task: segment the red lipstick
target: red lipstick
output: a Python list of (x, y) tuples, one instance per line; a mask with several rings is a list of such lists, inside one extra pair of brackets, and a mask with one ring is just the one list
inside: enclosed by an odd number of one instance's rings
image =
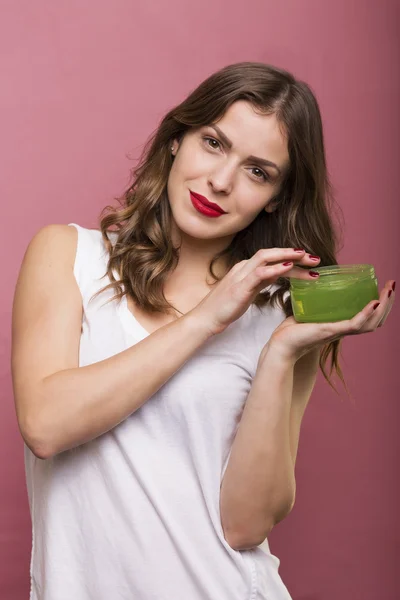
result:
[(192, 203), (197, 210), (208, 216), (213, 217), (220, 216), (226, 212), (218, 205), (209, 201), (203, 196), (194, 192), (190, 191), (190, 195), (191, 197)]

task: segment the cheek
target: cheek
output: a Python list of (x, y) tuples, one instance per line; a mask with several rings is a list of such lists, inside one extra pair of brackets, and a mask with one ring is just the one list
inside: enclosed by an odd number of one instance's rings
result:
[(170, 193), (182, 186), (182, 184), (190, 179), (193, 168), (187, 160), (181, 155), (177, 155), (174, 160), (169, 174), (168, 181), (168, 192)]
[(241, 195), (239, 189), (238, 198), (240, 198), (237, 204), (237, 212), (245, 218), (255, 218), (259, 213), (265, 206), (267, 202), (264, 195), (261, 196), (257, 191), (250, 191), (247, 188)]
[(188, 180), (201, 176), (205, 176), (212, 167), (212, 161), (208, 158), (206, 154), (195, 149), (181, 149), (180, 153), (175, 157), (173, 166), (177, 177)]

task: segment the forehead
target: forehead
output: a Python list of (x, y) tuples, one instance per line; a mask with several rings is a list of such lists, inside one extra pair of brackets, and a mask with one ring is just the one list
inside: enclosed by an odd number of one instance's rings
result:
[(284, 167), (289, 161), (286, 131), (279, 122), (275, 114), (260, 114), (249, 102), (243, 101), (237, 101), (229, 107), (222, 117), (209, 125), (216, 124), (233, 143), (233, 150), (245, 155), (252, 155), (270, 160)]

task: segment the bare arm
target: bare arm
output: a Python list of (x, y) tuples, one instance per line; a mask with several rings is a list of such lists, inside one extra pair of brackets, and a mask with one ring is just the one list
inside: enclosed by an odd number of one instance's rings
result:
[(201, 321), (190, 313), (159, 329), (135, 345), (105, 360), (83, 367), (78, 367), (78, 359), (82, 314), (82, 299), (73, 272), (77, 235), (76, 229), (65, 225), (50, 225), (43, 228), (33, 237), (24, 256), (14, 295), (12, 333), (12, 372), (16, 412), (21, 433), (27, 446), (40, 458), (46, 458), (94, 439), (117, 425), (141, 406), (213, 335)]
[(284, 360), (267, 344), (256, 373), (232, 447), (230, 459), (222, 482), (220, 495), (221, 517), (225, 537), (232, 547), (238, 550), (251, 548), (263, 542), (274, 525), (283, 520), (292, 509), (295, 499), (295, 465), (302, 419), (316, 380), (319, 361), (319, 351), (312, 351), (294, 363)]

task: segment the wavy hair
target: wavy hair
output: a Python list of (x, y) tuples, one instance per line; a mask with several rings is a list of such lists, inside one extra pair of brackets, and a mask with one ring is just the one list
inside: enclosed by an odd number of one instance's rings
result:
[[(208, 270), (217, 284), (219, 280), (213, 269), (215, 262), (224, 256), (229, 269), (238, 262), (248, 259), (261, 248), (284, 247), (300, 247), (321, 258), (320, 266), (338, 264), (336, 259), (339, 230), (333, 222), (333, 208), (338, 209), (327, 169), (324, 145), (323, 127), (318, 103), (309, 85), (296, 79), (287, 71), (267, 64), (254, 62), (241, 62), (224, 67), (207, 78), (182, 102), (166, 114), (158, 127), (145, 144), (137, 167), (131, 171), (131, 184), (117, 200), (120, 207), (105, 206), (99, 217), (102, 238), (109, 254), (106, 274), (111, 282), (99, 291), (94, 296), (112, 287), (116, 293), (111, 300), (120, 299), (127, 293), (140, 308), (149, 312), (180, 312), (167, 301), (163, 292), (165, 282), (178, 263), (180, 250), (173, 246), (171, 235), (172, 216), (167, 193), (167, 182), (174, 158), (171, 153), (171, 145), (174, 139), (181, 140), (187, 131), (207, 125), (219, 120), (233, 103), (239, 100), (246, 100), (261, 114), (274, 114), (287, 135), (290, 166), (274, 199), (277, 208), (271, 213), (262, 210), (250, 225), (236, 234), (228, 247), (214, 256)], [(253, 303), (259, 308), (268, 304), (280, 306), (287, 317), (293, 315), (290, 296), (284, 302), (283, 297), (290, 287), (290, 279), (282, 277), (275, 282), (278, 287), (272, 294), (265, 290), (257, 295)], [(337, 392), (330, 380), (333, 367), (347, 390), (339, 362), (340, 338), (322, 347), (318, 364), (329, 385)], [(117, 234), (116, 242), (112, 244), (107, 234), (115, 225)], [(325, 365), (331, 356), (329, 377)]]

